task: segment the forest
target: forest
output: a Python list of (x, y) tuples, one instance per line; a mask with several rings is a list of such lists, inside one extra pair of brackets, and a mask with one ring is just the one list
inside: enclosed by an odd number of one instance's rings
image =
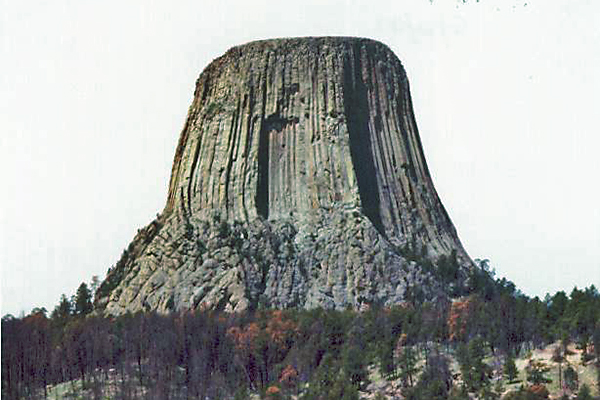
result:
[[(64, 295), (52, 313), (38, 307), (20, 318), (9, 315), (2, 317), (2, 399), (52, 398), (50, 390), (60, 384), (65, 392), (63, 398), (122, 399), (358, 399), (364, 397), (373, 374), (400, 383), (402, 397), (408, 399), (541, 399), (550, 397), (547, 386), (552, 380), (548, 372), (553, 363), (557, 365), (561, 399), (592, 399), (600, 384), (600, 295), (597, 288), (573, 289), (570, 294), (561, 291), (543, 298), (525, 296), (507, 279), (496, 279), (483, 262), (455, 300), (422, 301), (414, 299), (390, 308), (374, 304), (362, 311), (256, 309), (236, 315), (207, 309), (167, 314), (145, 313), (109, 318), (94, 312), (92, 292), (84, 282), (70, 300)], [(579, 377), (567, 357), (574, 345), (580, 352), (579, 364), (594, 367), (594, 384), (579, 384)], [(532, 359), (521, 372), (514, 361), (551, 344), (556, 344), (550, 363)], [(369, 398), (387, 398), (381, 393)]]

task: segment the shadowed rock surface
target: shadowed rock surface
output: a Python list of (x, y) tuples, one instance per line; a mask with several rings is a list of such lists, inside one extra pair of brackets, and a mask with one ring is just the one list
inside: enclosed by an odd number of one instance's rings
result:
[(369, 39), (337, 37), (264, 40), (235, 47), (211, 63), (199, 76), (193, 101), (176, 150), (166, 207), (157, 219), (140, 231), (101, 286), (97, 303), (108, 315), (140, 310), (168, 311), (204, 307), (238, 311), (259, 306), (353, 308), (372, 303), (390, 305), (418, 295), (425, 298), (447, 295), (447, 289), (419, 264), (406, 258), (407, 250), (431, 261), (454, 252), (464, 269), (472, 265), (435, 190), (426, 165), (412, 109), (408, 81), (401, 63), (387, 46)]

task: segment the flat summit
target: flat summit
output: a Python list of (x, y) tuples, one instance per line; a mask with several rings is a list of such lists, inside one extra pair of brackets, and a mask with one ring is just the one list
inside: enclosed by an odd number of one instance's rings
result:
[(173, 311), (202, 308), (238, 311), (260, 307), (357, 308), (371, 304), (392, 305), (403, 301), (448, 296), (447, 287), (422, 265), (452, 255), (458, 266), (455, 279), (460, 280), (472, 263), (460, 243), (457, 233), (435, 190), (426, 163), (413, 112), (407, 76), (400, 61), (386, 45), (369, 39), (344, 37), (309, 37), (263, 40), (234, 47), (206, 67), (197, 80), (193, 100), (176, 150), (166, 205), (159, 217), (138, 233), (98, 290), (97, 305), (111, 315), (140, 310)]

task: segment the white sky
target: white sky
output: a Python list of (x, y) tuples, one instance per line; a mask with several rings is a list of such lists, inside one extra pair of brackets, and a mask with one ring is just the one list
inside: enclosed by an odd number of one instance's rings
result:
[(89, 0), (21, 1), (0, 0), (0, 253), (2, 314), (28, 312), (35, 306), (55, 307), (62, 292), (70, 296), (82, 281), (89, 282), (93, 274), (103, 278), (140, 227), (149, 223), (164, 206), (174, 151), (193, 93), (195, 80), (204, 67), (230, 47), (251, 40), (287, 36), (345, 35), (370, 37), (388, 44), (406, 66), (426, 159), (441, 197), (471, 258), (489, 258), (500, 276), (508, 277), (529, 296), (600, 284), (600, 122), (600, 0), (482, 0), (465, 5), (453, 0), (356, 1), (325, 2), (320, 0), (286, 3), (282, 1), (93, 1)]

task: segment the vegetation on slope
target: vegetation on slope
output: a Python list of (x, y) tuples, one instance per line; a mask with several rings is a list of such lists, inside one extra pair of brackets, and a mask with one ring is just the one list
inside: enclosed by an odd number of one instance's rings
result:
[[(20, 318), (8, 315), (2, 318), (2, 396), (7, 399), (42, 398), (48, 395), (47, 389), (64, 382), (85, 398), (149, 399), (208, 398), (244, 398), (355, 399), (366, 396), (384, 398), (392, 389), (407, 399), (465, 399), (470, 398), (541, 399), (549, 396), (582, 399), (597, 395), (600, 369), (600, 295), (594, 286), (581, 290), (576, 288), (569, 294), (559, 292), (544, 299), (530, 298), (517, 291), (511, 282), (494, 279), (485, 265), (470, 280), (468, 293), (449, 303), (408, 302), (392, 308), (384, 308), (373, 305), (366, 311), (288, 310), (260, 310), (243, 314), (229, 314), (203, 310), (167, 315), (144, 313), (109, 319), (92, 313), (90, 290), (83, 284), (71, 302), (64, 296), (48, 318), (44, 309), (34, 309), (30, 315)], [(76, 390), (75, 381), (84, 389)]]

